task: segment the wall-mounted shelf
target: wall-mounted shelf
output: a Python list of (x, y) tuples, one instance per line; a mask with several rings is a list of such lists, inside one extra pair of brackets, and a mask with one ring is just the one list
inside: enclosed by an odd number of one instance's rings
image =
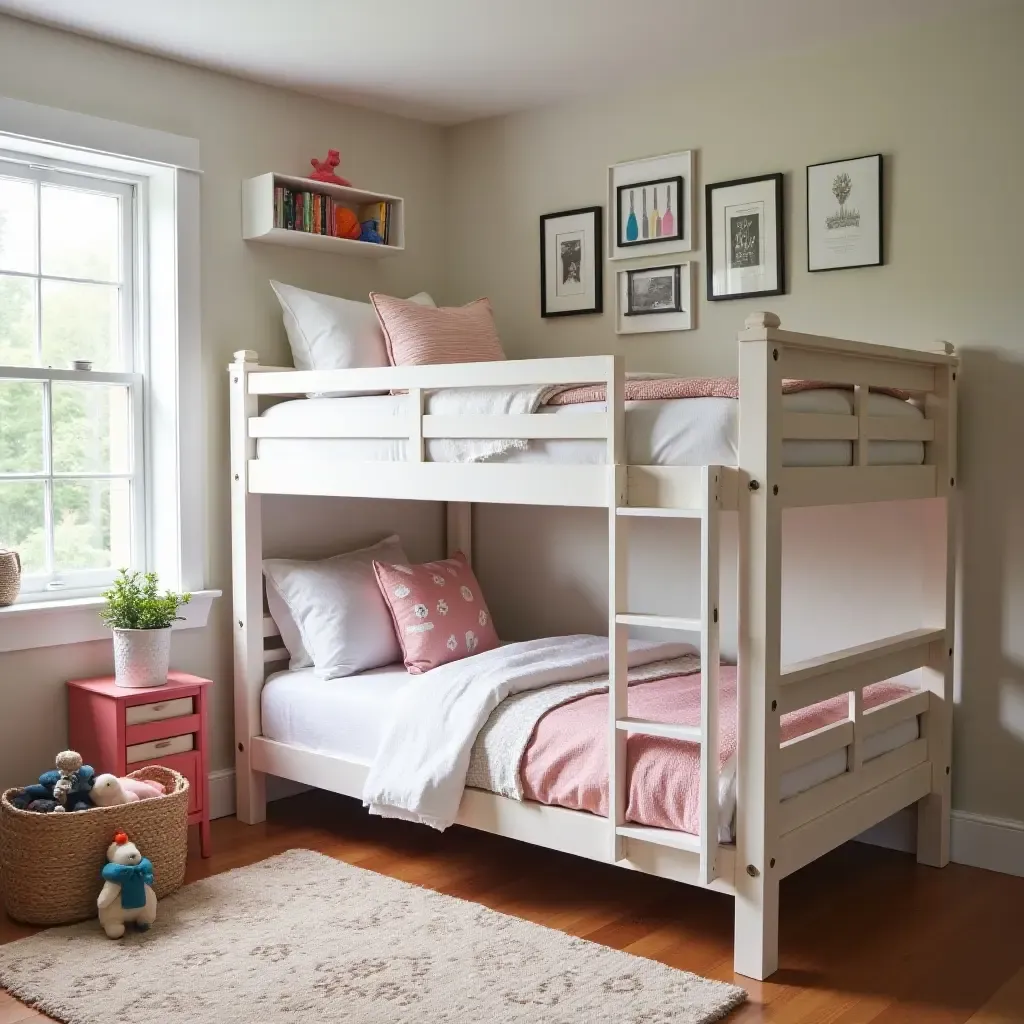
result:
[[(242, 196), (242, 235), (245, 240), (312, 249), (344, 255), (368, 258), (381, 258), (404, 251), (404, 200), (396, 196), (293, 176), (274, 173), (267, 173), (243, 181)], [(279, 185), (295, 192), (311, 192), (329, 196), (358, 213), (361, 207), (377, 202), (390, 203), (389, 244), (378, 244), (283, 228), (274, 226), (274, 189)]]

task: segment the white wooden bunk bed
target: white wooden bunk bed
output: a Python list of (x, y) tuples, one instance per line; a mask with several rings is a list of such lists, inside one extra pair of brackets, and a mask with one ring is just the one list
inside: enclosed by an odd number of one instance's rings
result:
[[(458, 820), (462, 824), (604, 862), (726, 892), (735, 896), (735, 970), (762, 979), (778, 968), (779, 880), (904, 807), (918, 803), (918, 861), (940, 867), (949, 861), (949, 834), (954, 572), (951, 501), (956, 479), (956, 359), (949, 345), (927, 352), (788, 332), (772, 313), (750, 316), (739, 337), (739, 453), (737, 466), (627, 466), (623, 359), (609, 356), (310, 372), (259, 366), (255, 352), (240, 351), (230, 369), (236, 753), (239, 818), (251, 824), (265, 819), (265, 774), (360, 798), (368, 765), (270, 739), (261, 734), (261, 694), (267, 670), (288, 655), (264, 642), (279, 631), (263, 610), (261, 494), (281, 494), (447, 501), (449, 551), (471, 551), (472, 502), (604, 507), (608, 510), (610, 675), (609, 818), (466, 788)], [(783, 511), (802, 506), (943, 498), (945, 546), (929, 563), (919, 629), (796, 664), (780, 664)], [(701, 523), (701, 612), (699, 620), (632, 613), (626, 605), (629, 523), (636, 516), (692, 518)], [(700, 730), (629, 719), (624, 657), (630, 625), (700, 631), (703, 672)], [(625, 822), (626, 740), (630, 732), (673, 736), (701, 743), (702, 825), (699, 836)], [(735, 844), (719, 843), (715, 816), (718, 808), (719, 521), (729, 511), (739, 513), (738, 732)], [(425, 413), (425, 389), (596, 382), (607, 384), (607, 411), (566, 416), (438, 416)], [(545, 439), (555, 437), (600, 439), (608, 459), (599, 465), (426, 462), (425, 442), (437, 437)], [(411, 415), (399, 420), (362, 414), (317, 427), (260, 417), (260, 398), (370, 389), (408, 389)], [(314, 460), (314, 464), (257, 458), (258, 439), (404, 437), (408, 444), (405, 463)], [(794, 378), (832, 382), (854, 388), (852, 416), (784, 411), (781, 381)], [(849, 696), (848, 719), (780, 745), (780, 716), (842, 694)], [(792, 439), (845, 440), (854, 446), (851, 466), (791, 467), (783, 465), (783, 442)], [(783, 773), (843, 750), (848, 770), (789, 799), (779, 799)], [(870, 388), (909, 390), (919, 399), (925, 415), (913, 419), (869, 414)], [(921, 689), (869, 711), (862, 707), (863, 688), (920, 668)], [(920, 738), (865, 762), (864, 745), (873, 734), (917, 717)], [(868, 454), (874, 441), (923, 441), (923, 464), (871, 465)]]

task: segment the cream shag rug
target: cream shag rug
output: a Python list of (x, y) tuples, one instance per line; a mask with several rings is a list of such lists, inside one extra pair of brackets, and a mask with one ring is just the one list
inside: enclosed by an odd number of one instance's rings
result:
[(132, 933), (118, 942), (106, 938), (95, 921), (49, 931), (0, 947), (0, 986), (67, 1024), (317, 1024), (321, 1022), (446, 1024), (543, 1022), (547, 1024), (698, 1024), (720, 1020), (746, 999), (743, 989), (686, 973), (303, 850), (293, 851), (192, 884), (160, 903), (156, 925), (148, 934)]

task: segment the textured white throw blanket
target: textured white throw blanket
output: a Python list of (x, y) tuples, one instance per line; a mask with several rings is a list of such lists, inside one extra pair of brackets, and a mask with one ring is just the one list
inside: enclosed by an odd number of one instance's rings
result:
[[(454, 823), (463, 793), (473, 744), (495, 706), (511, 695), (559, 683), (579, 681), (608, 671), (608, 638), (599, 636), (578, 635), (540, 639), (509, 645), (444, 665), (410, 681), (403, 691), (398, 708), (371, 767), (364, 786), (363, 801), (371, 813), (425, 823), (442, 830)], [(685, 643), (630, 642), (627, 662), (630, 668), (691, 654), (694, 647)]]
[[(559, 386), (520, 386), (440, 389), (429, 393), (426, 399), (426, 410), (429, 414), (457, 416), (472, 415), (525, 415), (535, 413)], [(515, 449), (526, 449), (530, 442), (525, 439), (482, 439), (447, 438), (437, 440), (444, 454), (440, 458), (433, 456), (433, 461), (468, 462), (481, 462)]]

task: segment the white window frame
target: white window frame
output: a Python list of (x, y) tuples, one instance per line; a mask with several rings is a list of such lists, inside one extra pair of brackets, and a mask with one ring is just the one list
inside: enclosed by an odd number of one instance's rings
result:
[[(43, 469), (36, 473), (0, 474), (2, 481), (37, 481), (44, 482), (48, 572), (23, 577), (21, 601), (85, 597), (99, 593), (114, 579), (118, 565), (102, 570), (72, 570), (63, 572), (53, 569), (53, 483), (62, 479), (125, 479), (129, 481), (133, 535), (131, 539), (131, 563), (134, 568), (149, 568), (146, 437), (144, 386), (148, 355), (146, 303), (146, 262), (142, 254), (146, 218), (144, 179), (124, 172), (102, 172), (97, 169), (0, 149), (0, 175), (34, 183), (36, 204), (35, 267), (33, 271), (4, 271), (4, 276), (35, 280), (35, 343), (39, 366), (0, 366), (0, 379), (43, 382), (44, 418), (48, 427), (43, 434)], [(81, 190), (117, 196), (121, 203), (119, 288), (120, 350), (121, 371), (82, 371), (41, 365), (42, 281), (52, 280), (109, 285), (111, 281), (93, 281), (43, 273), (41, 187), (45, 183)], [(54, 473), (52, 467), (52, 382), (126, 385), (130, 391), (130, 473), (84, 472)]]
[[(205, 626), (213, 599), (222, 593), (207, 586), (206, 459), (207, 448), (200, 323), (200, 168), (198, 140), (0, 96), (0, 149), (91, 169), (93, 173), (136, 182), (145, 216), (140, 217), (138, 255), (148, 276), (147, 309), (137, 313), (148, 336), (148, 365), (144, 365), (145, 455), (149, 515), (146, 522), (148, 565), (159, 574), (163, 586), (193, 593), (177, 629)], [(98, 639), (110, 635), (98, 619), (99, 596), (62, 597), (48, 602), (24, 600), (0, 611), (0, 652)]]

